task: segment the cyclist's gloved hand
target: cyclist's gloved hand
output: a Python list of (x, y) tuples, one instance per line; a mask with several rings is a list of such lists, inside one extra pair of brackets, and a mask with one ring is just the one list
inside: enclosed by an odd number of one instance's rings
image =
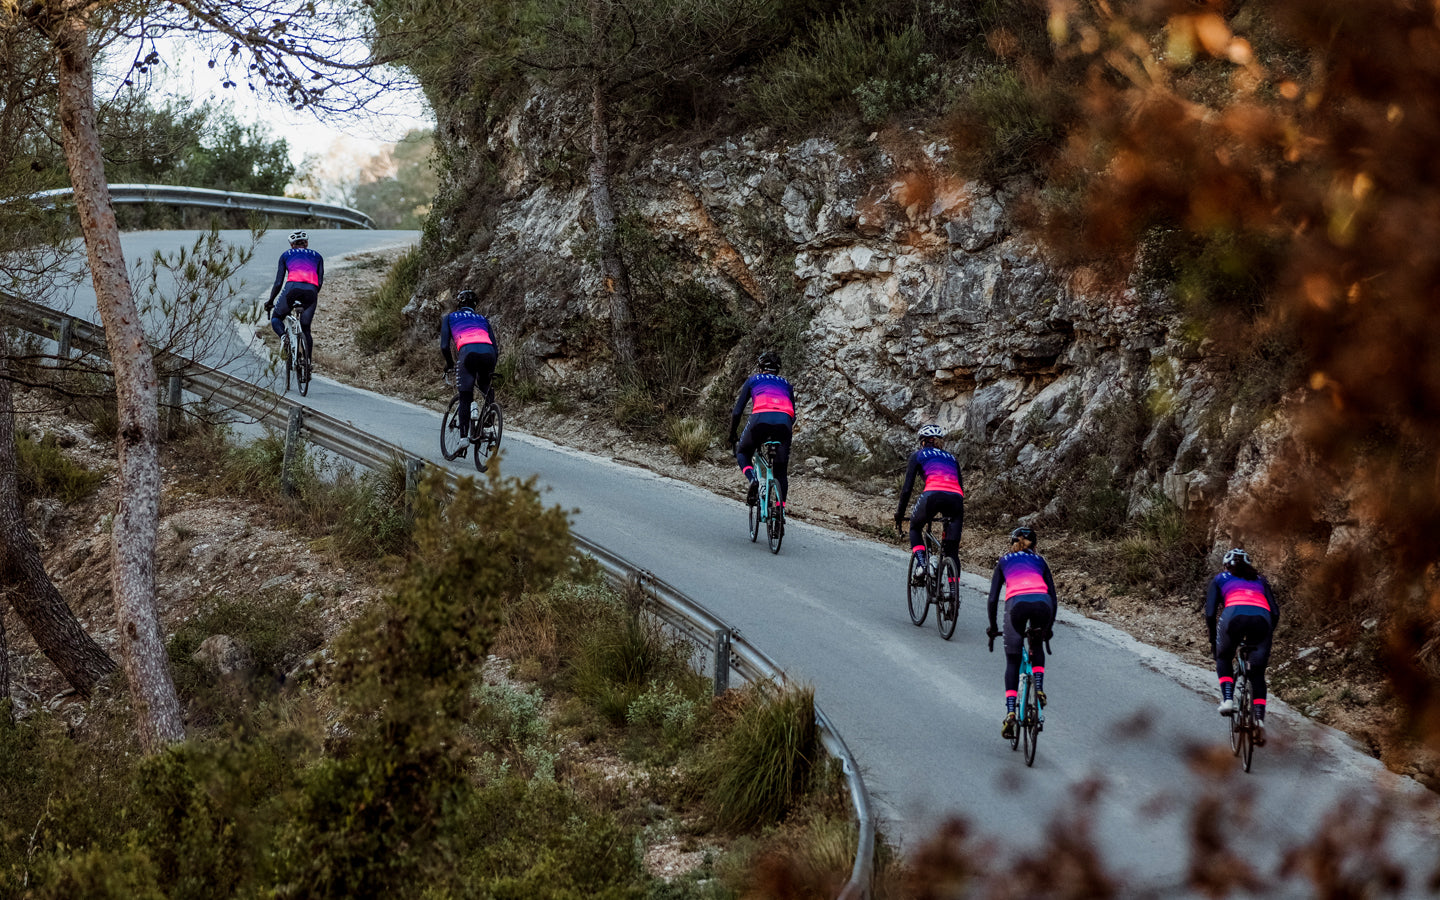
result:
[(986, 634), (988, 638), (995, 638), (1001, 636), (1002, 633), (994, 623), (991, 623), (987, 629)]
[(903, 532), (903, 516), (897, 514), (893, 519), (895, 526), (897, 530)]
[(268, 314), (272, 312), (274, 307), (274, 303), (273, 300), (268, 300), (264, 305), (264, 311)]
[(1053, 628), (1047, 627), (1044, 631), (1042, 636), (1043, 642), (1044, 640), (1047, 644), (1053, 636)]

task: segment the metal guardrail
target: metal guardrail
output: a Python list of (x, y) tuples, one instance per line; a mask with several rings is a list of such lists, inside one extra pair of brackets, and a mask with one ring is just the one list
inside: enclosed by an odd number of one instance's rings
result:
[[(177, 404), (180, 386), (201, 398), (235, 410), (264, 424), (303, 432), (311, 443), (368, 467), (377, 468), (404, 459), (408, 472), (415, 473), (425, 461), (344, 421), (204, 365), (169, 355), (157, 355), (157, 366), (176, 373), (169, 393)], [(612, 582), (638, 584), (654, 602), (646, 610), (710, 655), (716, 694), (728, 688), (731, 673), (753, 685), (768, 681), (784, 687), (789, 681), (778, 665), (729, 625), (673, 586), (589, 539), (571, 531), (577, 548), (594, 559)], [(873, 875), (876, 823), (857, 763), (835, 727), (817, 704), (815, 710), (817, 728), (826, 751), (841, 762), (858, 827), (857, 848), (851, 876), (836, 900), (862, 900), (869, 897)], [(38, 305), (0, 294), (0, 320), (30, 333), (56, 340), (65, 356), (73, 348), (103, 356), (107, 353), (102, 329), (92, 323)]]
[[(152, 203), (175, 206), (187, 206), (217, 209), (245, 210), (293, 216), (307, 216), (368, 229), (374, 229), (374, 221), (363, 212), (348, 207), (301, 199), (182, 186), (138, 184), (109, 185), (111, 203), (122, 204)], [(73, 195), (73, 189), (66, 188), (46, 191), (32, 195), (31, 199), (43, 204), (56, 205)]]

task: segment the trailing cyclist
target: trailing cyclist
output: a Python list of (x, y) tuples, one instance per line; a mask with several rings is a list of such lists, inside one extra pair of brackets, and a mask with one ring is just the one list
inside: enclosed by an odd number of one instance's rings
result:
[(461, 401), (459, 405), (459, 425), (462, 438), (470, 438), (470, 413), (476, 387), (485, 395), (487, 405), (494, 401), (492, 381), (499, 354), (497, 337), (487, 318), (475, 311), (477, 297), (474, 291), (464, 288), (457, 295), (457, 309), (443, 316), (440, 327), (440, 347), (447, 376), (454, 367), (456, 371), (456, 387)]
[(1234, 656), (1241, 643), (1253, 648), (1248, 660), (1250, 681), (1253, 688), (1254, 744), (1262, 747), (1265, 742), (1264, 724), (1267, 695), (1265, 669), (1269, 659), (1274, 631), (1278, 625), (1279, 607), (1266, 579), (1258, 573), (1245, 549), (1232, 548), (1222, 557), (1224, 570), (1216, 574), (1208, 586), (1205, 604), (1205, 616), (1222, 696), (1218, 711), (1223, 716), (1232, 716), (1235, 710), (1234, 691)]
[[(774, 459), (774, 474), (779, 487), (780, 503), (783, 508), (788, 494), (788, 464), (795, 414), (794, 393), (789, 381), (779, 375), (782, 360), (775, 351), (766, 350), (759, 355), (757, 362), (758, 371), (747, 379), (742, 387), (732, 412), (728, 442), (733, 447), (738, 465), (748, 482), (747, 505), (754, 506), (758, 501), (758, 479), (752, 462), (755, 450), (766, 442), (775, 441), (780, 445)], [(744, 431), (737, 443), (736, 430), (748, 403), (752, 406)]]
[(953, 561), (957, 572), (961, 570), (958, 557), (958, 547), (963, 525), (964, 503), (963, 479), (957, 459), (944, 448), (944, 432), (937, 424), (926, 424), (918, 430), (919, 448), (909, 459), (894, 519), (897, 531), (901, 530), (905, 511), (918, 473), (923, 480), (924, 487), (911, 514), (909, 538), (915, 563), (911, 579), (917, 584), (923, 583), (926, 561), (926, 552), (922, 534), (923, 528), (937, 515), (943, 514), (950, 519), (942, 537), (941, 552)]
[[(1006, 660), (1005, 683), (1006, 715), (1002, 722), (1002, 737), (1013, 739), (1017, 725), (1016, 713), (1021, 661), (1021, 643), (1026, 630), (1032, 626), (1040, 629), (1039, 635), (1031, 638), (1029, 652), (1037, 700), (1042, 707), (1047, 703), (1044, 687), (1044, 643), (1050, 641), (1058, 607), (1058, 598), (1052, 575), (1047, 563), (1036, 551), (1038, 539), (1034, 529), (1021, 525), (1010, 532), (1009, 551), (1000, 557), (993, 571), (987, 606), (989, 621), (987, 636), (993, 638), (1003, 635)], [(997, 613), (1002, 585), (1004, 589), (1005, 618), (1003, 632), (997, 626)]]
[[(311, 324), (318, 302), (318, 293), (324, 282), (324, 261), (322, 255), (308, 247), (308, 237), (305, 231), (296, 231), (289, 235), (290, 249), (281, 254), (275, 280), (264, 308), (270, 315), (270, 327), (276, 335), (283, 338), (286, 330), (284, 320), (292, 307), (297, 310), (303, 337), (303, 348), (306, 359), (310, 359), (313, 349)], [(263, 336), (263, 325), (256, 333)]]

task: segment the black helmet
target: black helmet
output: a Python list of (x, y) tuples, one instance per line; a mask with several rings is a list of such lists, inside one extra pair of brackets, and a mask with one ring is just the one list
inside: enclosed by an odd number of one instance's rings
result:
[(477, 302), (477, 296), (473, 290), (463, 289), (457, 293), (457, 309), (474, 309)]
[(1245, 549), (1236, 547), (1231, 549), (1224, 554), (1223, 561), (1223, 566), (1228, 569), (1240, 564), (1253, 567), (1253, 564)]
[(1035, 530), (1027, 526), (1019, 526), (1012, 530), (1010, 534), (1010, 540), (1012, 544), (1021, 540), (1027, 540), (1030, 544), (1030, 549), (1034, 549), (1038, 543), (1038, 539)]
[(773, 351), (769, 350), (765, 350), (759, 354), (757, 362), (760, 371), (770, 373), (779, 373), (781, 362), (779, 355)]

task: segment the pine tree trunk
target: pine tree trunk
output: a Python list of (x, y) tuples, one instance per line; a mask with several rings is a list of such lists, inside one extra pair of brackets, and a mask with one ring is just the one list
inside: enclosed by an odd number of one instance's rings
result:
[[(17, 461), (15, 448), (13, 400), (6, 359), (0, 355), (0, 596), (9, 601), (41, 649), (76, 691), (88, 697), (99, 680), (117, 669), (114, 661), (83, 629), (45, 571), (38, 546), (26, 526), (18, 493)], [(8, 694), (7, 658), (0, 656), (0, 697)], [(0, 622), (0, 650), (4, 643), (3, 622)]]
[(612, 343), (621, 372), (628, 373), (634, 371), (636, 354), (628, 272), (620, 255), (615, 213), (609, 184), (608, 100), (603, 80), (597, 74), (592, 85), (591, 158), (589, 168), (589, 184), (597, 235), (597, 249), (599, 255), (604, 289), (608, 295), (611, 323)]
[(77, 8), (57, 22), (51, 35), (57, 51), (61, 136), (114, 376), (119, 420), (117, 443), (121, 495), (112, 533), (113, 566), (111, 576), (123, 664), (137, 713), (141, 743), (149, 753), (184, 737), (183, 719), (168, 664), (155, 604), (155, 550), (160, 492), (158, 453), (158, 384), (154, 364), (132, 294), (103, 165), (93, 102), (93, 67), (85, 10)]

